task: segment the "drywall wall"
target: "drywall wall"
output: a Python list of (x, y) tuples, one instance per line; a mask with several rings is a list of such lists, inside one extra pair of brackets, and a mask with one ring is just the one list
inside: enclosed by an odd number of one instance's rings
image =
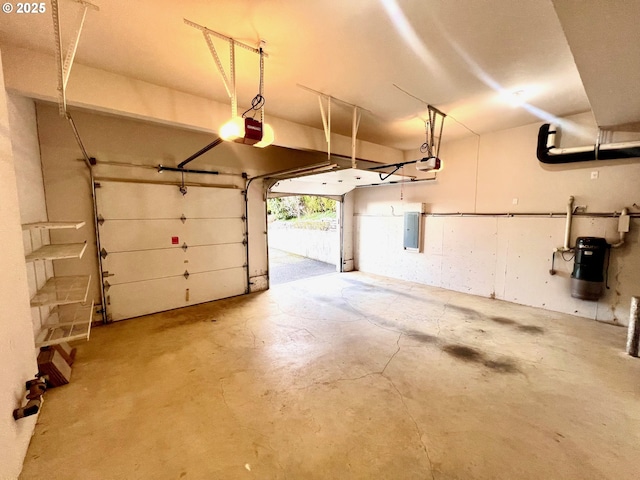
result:
[(0, 235), (4, 245), (0, 252), (0, 366), (0, 448), (0, 478), (14, 479), (18, 476), (36, 421), (35, 416), (15, 421), (12, 416), (12, 411), (22, 405), (25, 397), (25, 381), (33, 377), (37, 371), (32, 322), (29, 301), (29, 292), (24, 257), (24, 251), (15, 167), (12, 145), (12, 133), (2, 73), (0, 68), (0, 160)]
[[(181, 179), (179, 172), (157, 172), (158, 164), (174, 167), (214, 139), (213, 135), (125, 118), (76, 110), (72, 115), (89, 155), (97, 158), (93, 173), (97, 179), (113, 179), (171, 183), (177, 185)], [(53, 242), (81, 242), (87, 239), (89, 247), (81, 261), (57, 261), (54, 266), (57, 275), (91, 274), (94, 279), (99, 279), (89, 172), (83, 160), (68, 122), (59, 116), (57, 106), (38, 102), (37, 111), (49, 220), (84, 220), (88, 227), (75, 231), (51, 232)], [(187, 168), (219, 171), (220, 175), (186, 174), (185, 181), (212, 185), (225, 185), (245, 189), (244, 172), (249, 178), (264, 174), (323, 162), (326, 157), (319, 153), (305, 152), (274, 146), (263, 149), (225, 142), (188, 164)], [(251, 183), (248, 194), (249, 268), (253, 291), (266, 288), (267, 261), (265, 212), (266, 206), (263, 181), (258, 179)], [(100, 301), (99, 282), (92, 280), (91, 293), (97, 305)]]
[[(634, 219), (624, 247), (612, 251), (609, 272), (609, 288), (598, 303), (570, 298), (570, 278), (573, 262), (556, 258), (557, 275), (550, 275), (552, 250), (563, 244), (565, 221), (562, 216), (550, 217), (547, 212), (564, 212), (569, 195), (575, 196), (575, 205), (586, 206), (586, 212), (618, 212), (627, 205), (633, 213), (640, 211), (632, 205), (640, 205), (637, 183), (640, 178), (640, 162), (631, 160), (548, 166), (537, 162), (535, 151), (539, 123), (467, 139), (443, 145), (441, 156), (446, 164), (436, 181), (411, 185), (356, 189), (355, 198), (355, 233), (356, 267), (360, 270), (470, 293), (582, 316), (608, 322), (627, 324), (630, 296), (637, 295), (640, 282), (640, 220)], [(538, 212), (543, 215), (528, 217), (490, 216), (425, 216), (422, 254), (402, 250), (403, 211), (405, 204), (425, 202), (429, 213), (517, 213)], [(571, 242), (578, 236), (602, 236), (612, 242), (618, 238), (616, 218), (575, 217)], [(566, 142), (588, 144), (583, 139), (596, 129), (589, 115), (579, 115), (568, 120), (577, 128)], [(591, 172), (598, 172), (598, 179), (591, 179)]]
[[(35, 104), (32, 99), (9, 94), (7, 96), (11, 129), (11, 135), (21, 220), (22, 224), (47, 221), (47, 215), (36, 117)], [(53, 274), (52, 261), (39, 261), (26, 264), (29, 287), (29, 294), (32, 298), (37, 292)], [(45, 230), (23, 229), (23, 242), (26, 255), (44, 244), (50, 243), (49, 232)], [(50, 311), (49, 307), (31, 308), (33, 329), (36, 336), (40, 330), (41, 326), (48, 317)]]

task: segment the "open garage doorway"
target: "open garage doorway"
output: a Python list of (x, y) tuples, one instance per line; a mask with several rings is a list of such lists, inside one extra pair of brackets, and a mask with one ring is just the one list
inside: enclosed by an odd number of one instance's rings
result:
[(287, 195), (267, 199), (268, 227), (269, 273), (270, 286), (273, 286), (313, 276), (322, 275), (339, 271), (340, 259), (340, 236), (338, 216), (339, 204), (336, 200), (320, 196), (310, 195)]

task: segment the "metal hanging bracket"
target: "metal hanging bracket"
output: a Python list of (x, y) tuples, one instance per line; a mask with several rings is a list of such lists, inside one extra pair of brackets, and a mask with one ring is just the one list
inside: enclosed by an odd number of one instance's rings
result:
[(188, 246), (185, 241), (181, 247), (183, 250), (184, 251), (186, 252), (188, 248)]
[[(268, 58), (267, 54), (263, 52), (262, 48), (256, 48), (235, 40), (232, 38), (191, 21), (183, 18), (185, 24), (201, 31), (223, 81), (224, 86), (232, 104), (232, 117), (237, 117), (237, 97), (236, 86), (235, 63), (235, 48), (236, 46), (258, 54)], [(211, 37), (216, 37), (228, 42), (230, 51), (230, 64), (229, 75), (227, 75), (214, 45)]]
[(99, 7), (89, 2), (82, 0), (73, 0), (84, 7), (79, 20), (79, 24), (72, 42), (68, 47), (65, 55), (63, 56), (58, 0), (51, 0), (51, 6), (55, 39), (56, 62), (58, 71), (58, 98), (59, 112), (61, 116), (67, 116), (67, 108), (66, 89), (77, 50), (80, 38), (86, 17), (87, 11), (91, 9), (99, 12)]
[(185, 221), (186, 223), (187, 218), (183, 213), (181, 217), (180, 218), (180, 219), (184, 225)]
[(102, 259), (105, 259), (108, 255), (108, 253), (103, 247), (100, 252), (100, 257), (101, 255)]
[(327, 147), (328, 159), (331, 155), (331, 97), (326, 97), (327, 101), (327, 112), (325, 113), (324, 107), (322, 102), (323, 96), (318, 94), (318, 100), (322, 119)]
[(427, 105), (428, 111), (428, 120), (425, 121), (425, 130), (426, 138), (425, 143), (422, 144), (420, 148), (421, 153), (426, 153), (430, 157), (439, 158), (439, 153), (444, 121), (446, 114), (431, 105)]
[[(356, 157), (356, 145), (357, 135), (361, 119), (361, 115), (363, 111), (372, 114), (372, 112), (359, 106), (355, 105), (319, 91), (310, 88), (300, 84), (297, 84), (298, 87), (317, 95), (321, 114), (327, 147), (328, 158), (331, 158), (331, 106), (333, 101), (344, 105), (353, 109), (352, 118), (351, 147), (351, 152), (352, 168), (357, 168)], [(325, 98), (327, 104), (326, 113), (323, 101)]]
[(190, 275), (188, 271), (186, 269), (183, 275), (186, 278), (184, 279), (188, 279)]
[(182, 171), (181, 174), (181, 183), (179, 187), (179, 189), (180, 193), (184, 196), (188, 193), (187, 188), (185, 184), (184, 175), (184, 171)]
[(104, 218), (100, 213), (97, 218), (98, 223), (101, 227), (105, 222), (105, 220)]
[(356, 155), (356, 143), (357, 135), (361, 119), (361, 113), (358, 106), (353, 106), (352, 131), (352, 154), (351, 158), (352, 162), (352, 168), (357, 168)]
[[(439, 158), (440, 141), (441, 141), (444, 120), (447, 115), (438, 109), (429, 104), (423, 100), (397, 85), (393, 83), (393, 86), (402, 92), (418, 101), (427, 107), (428, 111), (428, 119), (421, 118), (425, 125), (426, 141), (420, 147), (421, 153), (427, 153), (429, 157), (434, 157)], [(463, 126), (469, 130), (467, 127), (461, 124)], [(472, 133), (477, 134), (471, 130)]]

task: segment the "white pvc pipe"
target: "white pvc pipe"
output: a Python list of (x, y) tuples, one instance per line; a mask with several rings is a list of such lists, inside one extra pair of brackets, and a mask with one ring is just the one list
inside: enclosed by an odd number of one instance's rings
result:
[[(612, 248), (618, 248), (622, 246), (625, 242), (625, 238), (626, 232), (624, 231), (619, 230), (619, 241), (616, 243), (611, 245)], [(628, 210), (626, 207), (622, 209), (620, 217), (621, 218), (624, 216), (628, 215)]]
[(640, 141), (636, 141), (634, 142), (625, 142), (613, 143), (601, 144), (600, 146), (600, 150), (610, 150), (630, 148), (635, 148), (640, 147)]
[(631, 356), (638, 357), (640, 344), (640, 297), (632, 297), (631, 300), (630, 317), (629, 321), (628, 334), (626, 348), (626, 353)]
[[(596, 149), (596, 145), (591, 145), (575, 147), (561, 148), (556, 148), (555, 142), (558, 128), (556, 125), (550, 124), (549, 131), (547, 138), (547, 147), (549, 150), (548, 154), (555, 155), (559, 155), (573, 153), (582, 153), (591, 152)], [(640, 141), (634, 141), (630, 142), (625, 142), (601, 144), (598, 145), (599, 150), (611, 150), (640, 147)]]
[(571, 226), (573, 214), (574, 197), (570, 195), (567, 205), (567, 210), (565, 232), (564, 243), (563, 247), (563, 251), (567, 251), (570, 250), (570, 244)]
[(594, 152), (594, 146), (583, 146), (581, 147), (559, 148), (552, 148), (548, 151), (550, 155), (560, 155), (570, 153), (579, 153)]

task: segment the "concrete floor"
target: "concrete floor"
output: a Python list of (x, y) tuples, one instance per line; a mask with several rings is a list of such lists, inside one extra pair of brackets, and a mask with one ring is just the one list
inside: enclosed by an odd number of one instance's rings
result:
[(336, 266), (328, 263), (322, 262), (271, 247), (269, 250), (269, 275), (270, 287), (313, 276), (322, 275), (336, 272)]
[(313, 277), (263, 292), (96, 328), (89, 343), (80, 344), (71, 384), (49, 391), (26, 459), (22, 479), (307, 479), (342, 478), (411, 479), (599, 479), (638, 479), (640, 475), (640, 360), (624, 356), (625, 329), (556, 313), (358, 273)]

